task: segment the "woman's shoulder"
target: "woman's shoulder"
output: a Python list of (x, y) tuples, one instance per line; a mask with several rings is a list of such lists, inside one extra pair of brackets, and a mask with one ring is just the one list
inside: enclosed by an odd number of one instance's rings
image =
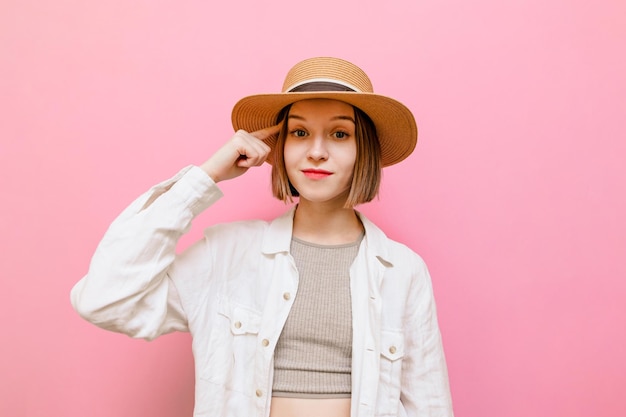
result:
[(403, 243), (387, 238), (389, 251), (388, 252), (391, 263), (398, 266), (399, 264), (414, 268), (426, 268), (426, 264), (422, 257), (410, 247)]
[(218, 223), (209, 227), (204, 230), (205, 239), (213, 240), (218, 239), (224, 243), (233, 240), (237, 242), (261, 240), (267, 233), (272, 233), (274, 236), (291, 234), (291, 229), (293, 213), (290, 210), (285, 213), (271, 220), (255, 219), (241, 220), (228, 222)]
[(207, 227), (204, 231), (205, 236), (215, 235), (216, 234), (220, 235), (227, 234), (252, 233), (265, 230), (269, 226), (270, 222), (262, 219), (249, 219), (247, 220), (241, 220), (218, 223)]
[(400, 277), (414, 279), (420, 277), (428, 277), (428, 268), (423, 258), (410, 247), (406, 244), (395, 240), (387, 236), (380, 228), (366, 218), (364, 222), (366, 226), (366, 237), (368, 244), (368, 250), (384, 264), (388, 267), (387, 270), (390, 275)]
[(360, 215), (361, 220), (365, 227), (370, 245), (374, 247), (376, 251), (382, 254), (390, 260), (394, 260), (401, 263), (408, 262), (424, 264), (424, 262), (420, 255), (416, 253), (413, 249), (403, 243), (390, 238), (384, 231), (373, 222), (363, 215)]

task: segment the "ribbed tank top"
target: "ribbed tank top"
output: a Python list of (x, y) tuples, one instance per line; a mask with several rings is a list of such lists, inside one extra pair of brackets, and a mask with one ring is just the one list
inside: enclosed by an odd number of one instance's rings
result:
[(297, 295), (276, 347), (274, 357), (274, 369), (273, 396), (308, 398), (325, 398), (350, 397), (351, 391), (352, 320), (349, 270), (357, 254), (363, 235), (355, 242), (341, 245), (319, 245), (292, 238), (291, 249), (299, 274), (299, 281)]

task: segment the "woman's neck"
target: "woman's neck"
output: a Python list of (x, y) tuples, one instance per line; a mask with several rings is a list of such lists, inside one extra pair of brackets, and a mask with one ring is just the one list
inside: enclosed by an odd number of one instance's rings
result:
[(293, 225), (293, 235), (299, 239), (316, 244), (329, 245), (350, 243), (356, 241), (360, 237), (363, 232), (363, 226), (359, 218), (354, 209), (350, 208), (339, 207), (335, 205), (312, 203), (301, 199), (296, 209)]

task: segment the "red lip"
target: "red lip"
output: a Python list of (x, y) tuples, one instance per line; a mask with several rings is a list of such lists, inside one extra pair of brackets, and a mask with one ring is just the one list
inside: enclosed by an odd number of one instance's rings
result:
[(320, 169), (314, 169), (310, 168), (312, 169), (304, 169), (300, 171), (307, 177), (313, 179), (320, 179), (325, 178), (333, 174), (332, 173), (332, 172)]

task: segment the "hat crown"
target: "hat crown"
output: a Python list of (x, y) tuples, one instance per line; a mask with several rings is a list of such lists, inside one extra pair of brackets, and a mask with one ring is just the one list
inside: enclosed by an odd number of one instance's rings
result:
[(305, 84), (319, 81), (335, 83), (348, 88), (357, 92), (373, 93), (373, 87), (371, 81), (364, 71), (355, 65), (347, 61), (338, 58), (326, 57), (317, 57), (304, 60), (296, 64), (288, 73), (284, 82), (282, 92), (287, 92)]

